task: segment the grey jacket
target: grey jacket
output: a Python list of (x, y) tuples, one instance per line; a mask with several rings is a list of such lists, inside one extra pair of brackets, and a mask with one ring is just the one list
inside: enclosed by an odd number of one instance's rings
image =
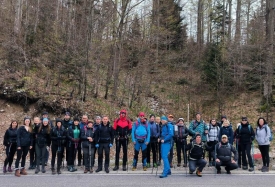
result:
[(270, 131), (270, 129), (267, 124), (264, 124), (262, 128), (259, 127), (259, 125), (256, 129), (256, 140), (258, 143), (258, 145), (269, 145), (270, 143), (269, 138), (271, 134)]

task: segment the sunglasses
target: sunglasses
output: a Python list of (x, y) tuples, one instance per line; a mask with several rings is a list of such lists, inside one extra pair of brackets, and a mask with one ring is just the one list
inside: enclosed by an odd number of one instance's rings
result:
[(228, 139), (225, 137), (221, 138), (224, 139)]
[(121, 112), (120, 114), (127, 114), (125, 112)]

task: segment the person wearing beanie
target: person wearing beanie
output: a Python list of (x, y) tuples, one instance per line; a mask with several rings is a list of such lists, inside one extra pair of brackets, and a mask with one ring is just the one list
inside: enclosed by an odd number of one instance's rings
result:
[(205, 150), (209, 151), (212, 149), (208, 147), (206, 143), (202, 142), (202, 139), (200, 134), (196, 134), (193, 141), (187, 145), (187, 150), (189, 150), (189, 174), (193, 174), (193, 173), (196, 169), (196, 174), (198, 177), (202, 177), (202, 171), (205, 166), (206, 166), (207, 162), (204, 158), (205, 152)]
[[(9, 172), (13, 172), (11, 167), (13, 162), (14, 156), (16, 152), (17, 144), (16, 140), (17, 138), (17, 134), (18, 124), (16, 120), (12, 120), (10, 125), (8, 129), (6, 131), (4, 136), (3, 145), (5, 146), (6, 154), (7, 156), (5, 160), (4, 159), (3, 173)], [(7, 164), (8, 166), (8, 171), (7, 168)]]
[(171, 123), (168, 123), (168, 119), (165, 115), (161, 117), (162, 129), (159, 141), (160, 141), (161, 145), (161, 152), (164, 168), (163, 166), (163, 171), (161, 175), (158, 177), (163, 178), (164, 178), (171, 174), (170, 164), (169, 162), (168, 155), (170, 151), (171, 147), (172, 140), (174, 135), (173, 127)]
[(229, 143), (232, 145), (233, 145), (234, 136), (234, 132), (233, 131), (232, 126), (230, 126), (230, 122), (228, 120), (224, 120), (223, 125), (220, 129), (219, 140), (220, 142), (221, 140), (222, 135), (227, 135)]
[(35, 147), (36, 157), (36, 167), (35, 174), (39, 173), (40, 171), (40, 162), (42, 165), (42, 173), (46, 173), (45, 166), (47, 156), (46, 154), (48, 150), (49, 152), (49, 147), (51, 143), (50, 134), (51, 128), (49, 122), (47, 118), (44, 118), (41, 125), (40, 125), (36, 135)]
[[(226, 135), (222, 135), (222, 137), (221, 142), (216, 144), (214, 150), (215, 150), (214, 153), (215, 165), (217, 170), (217, 174), (221, 174), (221, 166), (225, 166), (225, 169), (228, 175), (232, 173), (230, 171), (238, 168), (237, 161), (238, 157), (238, 153), (233, 145), (228, 142), (228, 138)], [(234, 157), (232, 160), (232, 153), (234, 153)]]
[(115, 166), (113, 169), (113, 171), (117, 171), (119, 168), (119, 158), (121, 146), (122, 146), (123, 152), (123, 164), (122, 162), (123, 167), (123, 171), (126, 171), (126, 163), (128, 160), (127, 155), (128, 155), (127, 151), (128, 153), (127, 147), (128, 149), (129, 138), (131, 134), (132, 127), (132, 123), (127, 117), (127, 111), (125, 110), (121, 110), (120, 113), (120, 117), (114, 121), (113, 129), (114, 131), (115, 140), (116, 146), (115, 165)]
[[(211, 119), (209, 123), (209, 128), (207, 141), (207, 145), (210, 147), (214, 146), (215, 145), (219, 142), (220, 130), (220, 128), (217, 123), (216, 119)], [(209, 165), (207, 166), (212, 167), (213, 165), (213, 164), (215, 161), (213, 157), (213, 151), (209, 151), (209, 158), (208, 156), (209, 160)]]
[(132, 139), (134, 146), (134, 153), (133, 166), (132, 171), (135, 171), (137, 166), (138, 159), (138, 155), (141, 148), (142, 154), (142, 160), (143, 170), (146, 171), (147, 169), (146, 165), (147, 163), (147, 145), (149, 144), (150, 140), (150, 128), (146, 119), (145, 113), (144, 112), (140, 112), (138, 116), (138, 117), (137, 121), (134, 122), (132, 126)]
[[(252, 127), (249, 123), (247, 119), (247, 117), (242, 117), (242, 119), (241, 124), (236, 131), (236, 136), (239, 140), (239, 146), (241, 147), (242, 161), (242, 168), (243, 170), (247, 170), (248, 169), (247, 165), (248, 165), (249, 162), (249, 170), (250, 172), (254, 171), (254, 166), (251, 154), (251, 146), (253, 146), (252, 143), (255, 138), (255, 133)], [(248, 158), (248, 162), (247, 164), (247, 160), (246, 157)]]
[(66, 144), (65, 142), (66, 138), (66, 130), (63, 125), (63, 120), (59, 119), (56, 119), (56, 124), (54, 128), (52, 129), (51, 130), (51, 142), (52, 140), (51, 147), (52, 153), (51, 166), (52, 174), (56, 174), (55, 169), (55, 165), (56, 157), (57, 155), (57, 173), (60, 174), (61, 174), (60, 168), (61, 169), (62, 158), (64, 153), (64, 149)]
[(66, 129), (70, 128), (72, 126), (73, 122), (71, 120), (71, 116), (70, 112), (65, 112), (64, 118), (62, 122), (62, 126)]
[[(25, 169), (26, 156), (27, 156), (29, 149), (32, 149), (32, 141), (33, 141), (32, 137), (31, 118), (25, 116), (23, 126), (21, 126), (18, 128), (17, 135), (17, 156), (15, 164), (15, 176), (19, 177), (22, 175), (27, 175), (27, 173)], [(21, 159), (21, 168), (19, 168), (19, 163)]]
[(84, 173), (88, 173), (88, 172), (92, 173), (93, 172), (94, 162), (95, 141), (95, 134), (93, 128), (93, 121), (88, 121), (88, 123), (87, 127), (81, 130), (81, 139), (83, 152), (84, 166), (85, 166)]
[(67, 148), (66, 148), (68, 151), (68, 171), (73, 172), (78, 170), (75, 167), (75, 163), (76, 155), (78, 152), (78, 165), (81, 165), (81, 147), (80, 136), (81, 130), (79, 124), (79, 120), (76, 116), (73, 121), (73, 125), (68, 129), (67, 134)]
[(152, 166), (150, 164), (150, 154), (152, 150), (153, 158), (153, 165), (152, 167), (157, 167), (157, 161), (156, 157), (157, 151), (158, 141), (160, 134), (160, 128), (158, 124), (156, 124), (155, 119), (155, 115), (153, 114), (151, 114), (149, 118), (149, 122), (150, 130), (151, 134), (150, 141), (147, 147), (147, 168)]
[(177, 159), (178, 163), (177, 166), (180, 167), (181, 165), (181, 151), (183, 154), (184, 162), (183, 167), (186, 167), (187, 165), (187, 157), (186, 152), (187, 140), (186, 140), (189, 133), (188, 129), (185, 124), (183, 118), (179, 118), (175, 127), (175, 136), (174, 134), (176, 145), (177, 155)]

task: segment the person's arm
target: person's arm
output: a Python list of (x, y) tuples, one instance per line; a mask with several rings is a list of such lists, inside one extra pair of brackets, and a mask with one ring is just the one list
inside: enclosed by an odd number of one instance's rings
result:
[(192, 134), (193, 136), (197, 133), (193, 130), (194, 125), (193, 120), (190, 124), (189, 129), (190, 134)]
[(149, 144), (151, 135), (150, 128), (150, 123), (149, 125), (147, 121), (146, 123), (148, 124), (146, 128), (147, 128), (147, 133), (146, 142), (144, 143)]
[(50, 134), (51, 140), (57, 140), (57, 138), (54, 134), (54, 130), (52, 129), (51, 128), (51, 133)]
[(252, 127), (251, 125), (251, 142), (252, 140), (252, 143), (255, 138), (255, 133), (253, 128)]
[(132, 126), (132, 139), (133, 143), (136, 143), (135, 132), (136, 128), (135, 121), (134, 124)]
[(109, 143), (113, 144), (114, 140), (114, 130), (111, 126), (110, 128), (110, 135), (111, 141), (110, 139), (111, 142)]
[(85, 129), (82, 129), (81, 131), (80, 138), (81, 140), (86, 141), (88, 137), (87, 136), (85, 132)]
[(167, 124), (168, 128), (168, 133), (164, 138), (164, 142), (169, 141), (171, 140), (174, 134), (173, 133), (173, 126), (171, 124)]
[(10, 142), (9, 141), (9, 135), (8, 130), (6, 130), (3, 141), (3, 145), (5, 146), (9, 146)]
[(22, 127), (25, 128), (23, 126), (21, 127), (17, 130), (17, 146), (18, 148), (21, 147), (21, 137)]

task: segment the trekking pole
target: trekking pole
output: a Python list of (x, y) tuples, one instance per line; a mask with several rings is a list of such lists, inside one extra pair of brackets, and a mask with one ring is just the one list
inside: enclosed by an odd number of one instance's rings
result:
[[(127, 173), (128, 171), (128, 136), (126, 139), (126, 152), (127, 160), (126, 158), (127, 168)], [(126, 130), (126, 132), (127, 132), (127, 131)]]
[[(120, 154), (120, 148), (119, 143), (120, 145), (119, 138), (119, 131), (118, 133), (117, 144), (118, 146), (116, 151), (118, 151), (118, 156), (119, 154), (118, 158), (118, 160), (120, 156), (119, 152)], [(118, 161), (118, 166), (119, 164), (119, 159)], [(118, 173), (118, 168), (117, 170), (117, 175)]]
[[(156, 176), (157, 176), (158, 169), (158, 165), (157, 163)], [(158, 145), (159, 146), (158, 144), (156, 149), (158, 150), (156, 152), (158, 153), (159, 152), (158, 147), (159, 149)], [(160, 143), (160, 145), (161, 145), (161, 144)]]
[(185, 147), (187, 143), (185, 138), (184, 143), (184, 165), (185, 163), (185, 159), (186, 161), (186, 165), (185, 169), (186, 173), (186, 178), (187, 176), (187, 162), (186, 151), (185, 153), (186, 148)]
[(216, 164), (216, 145), (218, 144), (213, 145), (215, 146), (214, 150), (215, 148), (214, 160), (215, 158), (215, 166), (214, 173), (216, 178), (217, 171)]
[[(153, 174), (154, 166), (154, 152), (153, 155), (153, 161), (152, 170), (151, 174)], [(155, 150), (156, 153), (156, 142), (154, 142)], [(153, 149), (152, 150), (153, 152)]]
[(255, 173), (255, 165), (254, 160), (255, 162), (254, 157), (254, 145), (252, 140), (252, 157), (253, 165), (254, 175)]
[[(238, 140), (236, 136), (236, 148), (239, 156), (240, 153), (238, 151)], [(239, 165), (238, 162), (239, 162), (237, 158), (237, 165), (238, 163), (237, 171), (239, 169)]]
[(89, 168), (91, 172), (92, 166), (92, 154), (91, 151), (92, 153), (91, 148), (91, 144), (89, 141)]

